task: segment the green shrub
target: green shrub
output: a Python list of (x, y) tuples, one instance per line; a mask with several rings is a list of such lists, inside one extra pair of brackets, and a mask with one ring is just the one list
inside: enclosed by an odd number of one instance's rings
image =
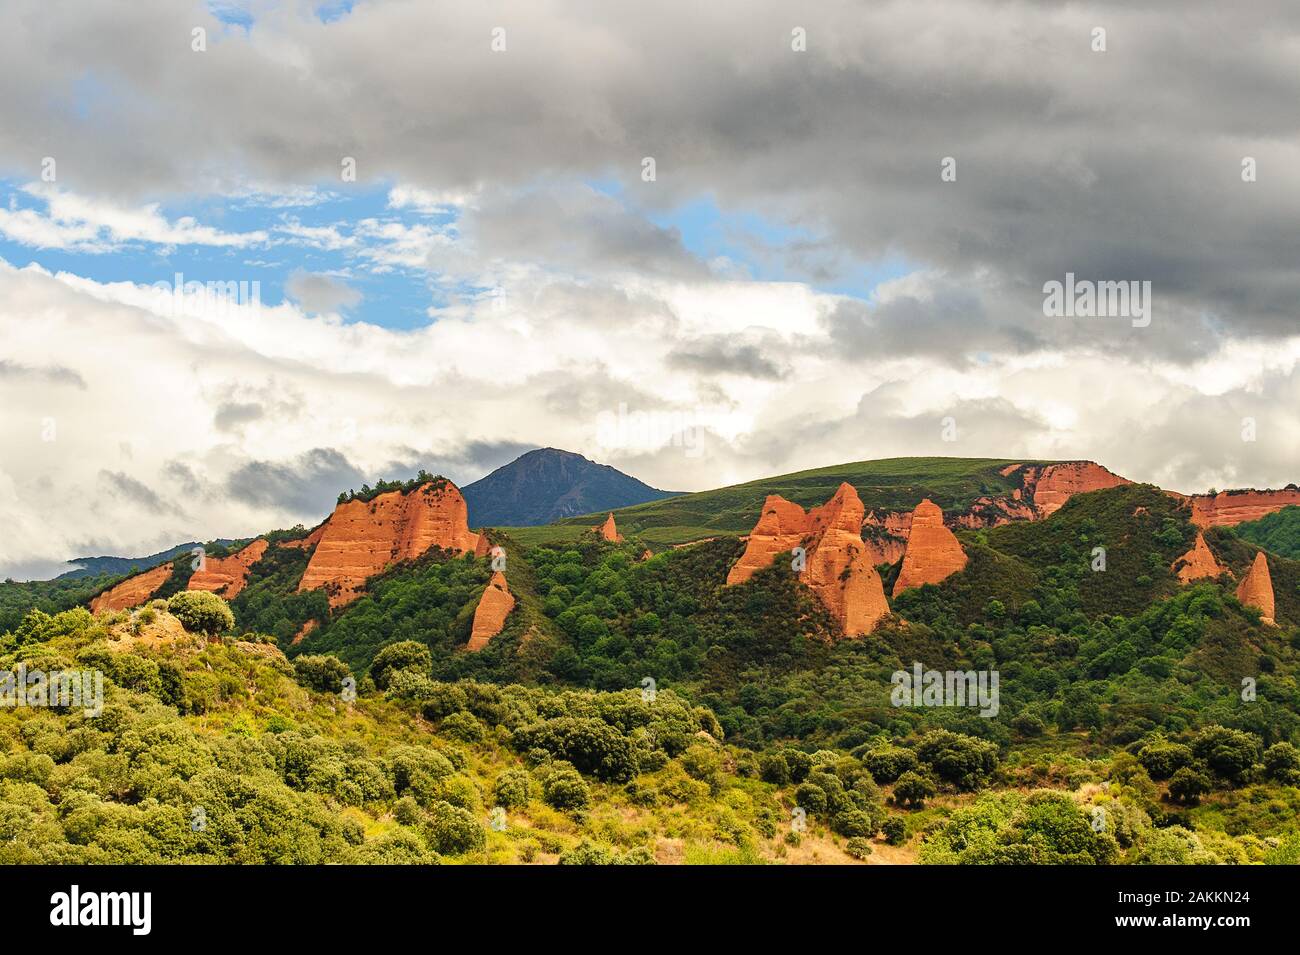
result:
[(210, 638), (230, 630), (234, 627), (235, 621), (234, 616), (228, 604), (220, 597), (210, 592), (185, 590), (178, 592), (169, 598), (167, 604), (169, 612), (178, 619), (184, 628), (188, 631), (206, 636)]
[(431, 807), (430, 820), (426, 827), (426, 839), (435, 851), (445, 854), (460, 854), (482, 849), (486, 843), (486, 836), (483, 828), (471, 813), (464, 809), (444, 801), (438, 801)]
[(337, 693), (343, 689), (343, 680), (352, 676), (352, 671), (343, 661), (332, 655), (304, 655), (296, 658), (293, 662), (295, 673), (299, 682), (305, 686), (318, 692)]
[(863, 860), (870, 856), (873, 850), (870, 839), (861, 837), (853, 837), (848, 840), (845, 847), (847, 854), (856, 859)]

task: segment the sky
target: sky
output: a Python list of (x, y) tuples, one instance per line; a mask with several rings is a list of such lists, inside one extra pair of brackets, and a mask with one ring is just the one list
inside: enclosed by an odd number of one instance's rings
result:
[[(828, 464), (909, 454), (1096, 460), (1127, 477), (1186, 492), (1299, 481), (1300, 79), (1300, 8), (1265, 1), (1244, 11), (1197, 0), (1078, 4), (992, 0), (657, 2), (345, 2), (141, 0), (64, 5), (8, 0), (0, 43), (0, 333), (0, 577), (49, 577), (76, 555), (144, 555), (184, 541), (242, 537), (324, 518), (340, 490), (429, 469), (465, 485), (534, 446), (575, 450), (666, 490), (697, 490)], [(1050, 309), (1051, 283), (1126, 283), (1132, 307)]]

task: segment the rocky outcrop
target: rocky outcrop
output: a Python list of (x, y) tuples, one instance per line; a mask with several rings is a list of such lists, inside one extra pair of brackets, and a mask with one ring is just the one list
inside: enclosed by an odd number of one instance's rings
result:
[(1263, 490), (1224, 491), (1213, 495), (1192, 495), (1190, 499), (1191, 522), (1198, 527), (1233, 526), (1245, 522), (1257, 520), (1290, 505), (1300, 505), (1300, 488), (1290, 486), (1280, 490)]
[(406, 492), (393, 491), (380, 494), (369, 501), (353, 500), (338, 505), (326, 523), (298, 589), (302, 591), (325, 588), (332, 608), (344, 605), (357, 598), (366, 580), (395, 562), (417, 558), (435, 546), (460, 554), (474, 553), (479, 537), (468, 529), (466, 504), (458, 489), (450, 482), (439, 478)]
[(96, 613), (129, 609), (150, 599), (172, 574), (172, 564), (168, 562), (142, 573), (130, 577), (95, 597), (90, 604), (91, 613)]
[(937, 584), (966, 566), (967, 557), (955, 535), (945, 526), (942, 510), (929, 499), (924, 499), (913, 511), (905, 554), (893, 591), (895, 597), (907, 589), (929, 583)]
[(801, 545), (808, 530), (808, 517), (802, 507), (778, 495), (770, 495), (765, 499), (758, 521), (748, 537), (746, 549), (739, 560), (730, 570), (726, 582), (728, 586), (745, 582), (757, 571), (771, 565), (776, 555), (789, 551)]
[(1261, 610), (1261, 619), (1266, 624), (1275, 625), (1275, 601), (1269, 568), (1264, 552), (1258, 551), (1250, 570), (1240, 583), (1237, 592), (1237, 598), (1244, 604)]
[(186, 589), (210, 591), (228, 600), (233, 599), (244, 587), (250, 569), (265, 553), (269, 545), (265, 539), (259, 538), (230, 557), (222, 558), (204, 557), (203, 567), (191, 576)]
[(604, 523), (594, 528), (597, 534), (605, 540), (614, 543), (622, 542), (624, 538), (619, 534), (613, 513), (609, 513), (608, 517)]
[(865, 508), (851, 484), (843, 483), (827, 503), (806, 513), (800, 506), (773, 494), (766, 499), (758, 521), (748, 539), (745, 553), (728, 574), (728, 586), (747, 581), (756, 571), (770, 565), (777, 555), (802, 546), (806, 563), (800, 578), (814, 593), (850, 638), (871, 632), (889, 610), (881, 582), (870, 553), (861, 536)]
[(1039, 518), (1048, 517), (1066, 503), (1072, 495), (1133, 483), (1113, 473), (1101, 465), (1088, 461), (1079, 461), (1041, 466), (1025, 466), (1022, 498), (1030, 499)]
[(491, 639), (500, 633), (508, 616), (515, 606), (515, 599), (508, 587), (504, 573), (498, 571), (493, 574), (476, 608), (473, 620), (471, 636), (466, 650), (476, 652), (487, 646)]
[(1202, 533), (1198, 532), (1193, 547), (1175, 561), (1171, 567), (1183, 584), (1200, 579), (1215, 579), (1227, 570), (1220, 564), (1206, 542)]
[(957, 515), (953, 523), (958, 526), (973, 529), (991, 528), (1016, 521), (1033, 520), (1038, 516), (1033, 506), (1024, 500), (1020, 489), (1014, 489), (1011, 497), (982, 497), (975, 500), (964, 514)]
[(479, 533), (473, 555), (477, 558), (485, 557), (490, 555), (492, 545), (486, 532)]

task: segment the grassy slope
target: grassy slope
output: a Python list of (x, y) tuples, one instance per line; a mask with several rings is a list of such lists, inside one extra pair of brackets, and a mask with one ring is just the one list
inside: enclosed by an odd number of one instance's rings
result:
[[(1016, 475), (1006, 478), (997, 472), (1012, 463), (1045, 463), (1005, 459), (908, 457), (856, 462), (794, 473), (614, 510), (622, 534), (635, 535), (656, 548), (717, 535), (744, 534), (752, 528), (765, 497), (776, 493), (807, 508), (825, 503), (842, 481), (854, 485), (868, 510), (907, 510), (927, 496), (946, 510), (963, 509), (980, 496), (1008, 494), (1020, 485)], [(537, 545), (572, 540), (604, 515), (587, 515), (539, 528), (509, 528), (510, 535), (522, 544)]]

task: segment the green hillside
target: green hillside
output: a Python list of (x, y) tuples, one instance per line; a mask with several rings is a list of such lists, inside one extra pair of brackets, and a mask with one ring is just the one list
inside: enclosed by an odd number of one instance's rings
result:
[[(608, 543), (576, 521), (568, 539), (537, 543), (515, 530), (494, 532), (517, 603), (504, 628), (480, 653), (464, 652), (475, 607), (491, 573), (487, 560), (435, 550), (373, 578), (360, 598), (332, 613), (320, 592), (295, 592), (310, 552), (274, 544), (229, 609), (216, 596), (181, 593), (133, 611), (92, 618), (83, 610), (22, 611), (25, 597), (61, 605), (77, 593), (0, 589), (12, 625), (0, 637), (0, 665), (95, 666), (111, 681), (112, 719), (101, 723), (65, 711), (0, 710), (0, 814), (43, 834), (0, 843), (0, 861), (645, 861), (990, 863), (1300, 862), (1300, 562), (1270, 554), (1278, 626), (1268, 626), (1234, 594), (1257, 549), (1226, 528), (1206, 531), (1206, 539), (1233, 576), (1183, 587), (1169, 568), (1196, 538), (1186, 510), (1154, 486), (1130, 485), (1075, 496), (1048, 519), (958, 533), (970, 560), (963, 571), (890, 600), (894, 614), (864, 639), (840, 640), (833, 619), (781, 559), (738, 587), (724, 582), (744, 546), (722, 523), (752, 525), (753, 513), (714, 522), (717, 539), (644, 559), (645, 537), (624, 517), (625, 542)], [(1004, 461), (950, 462), (929, 476), (911, 462), (872, 462), (874, 484), (858, 484), (877, 506), (906, 506), (921, 494), (955, 508), (982, 494), (1007, 492), (992, 481)], [(922, 669), (999, 675), (996, 713), (959, 705), (900, 705), (892, 693), (897, 673)], [(779, 478), (792, 499), (819, 504), (855, 465)], [(221, 821), (218, 838), (166, 837), (196, 801)], [(204, 642), (180, 629), (193, 599), (211, 603), (221, 638)], [(774, 488), (748, 485), (711, 493), (737, 510)], [(641, 506), (679, 520), (693, 496)], [(499, 832), (488, 819), (504, 801), (510, 826)], [(346, 677), (356, 680), (357, 701), (338, 701)], [(1100, 807), (1111, 828), (1093, 828)]]
[[(853, 484), (868, 510), (909, 510), (927, 496), (945, 510), (963, 510), (979, 497), (1007, 495), (1021, 486), (1018, 473), (1005, 478), (997, 472), (1014, 463), (1042, 464), (1051, 463), (1028, 460), (907, 457), (856, 462), (777, 476), (708, 491), (688, 494), (613, 511), (622, 534), (636, 534), (654, 548), (725, 534), (746, 534), (752, 528), (766, 496), (776, 493), (807, 508), (825, 503), (843, 481)], [(602, 513), (572, 518), (544, 527), (506, 529), (520, 543), (535, 545), (575, 539), (580, 532), (606, 516)]]
[(1233, 532), (1239, 537), (1275, 554), (1293, 559), (1300, 559), (1300, 507), (1289, 506), (1255, 521), (1242, 523), (1233, 528)]

